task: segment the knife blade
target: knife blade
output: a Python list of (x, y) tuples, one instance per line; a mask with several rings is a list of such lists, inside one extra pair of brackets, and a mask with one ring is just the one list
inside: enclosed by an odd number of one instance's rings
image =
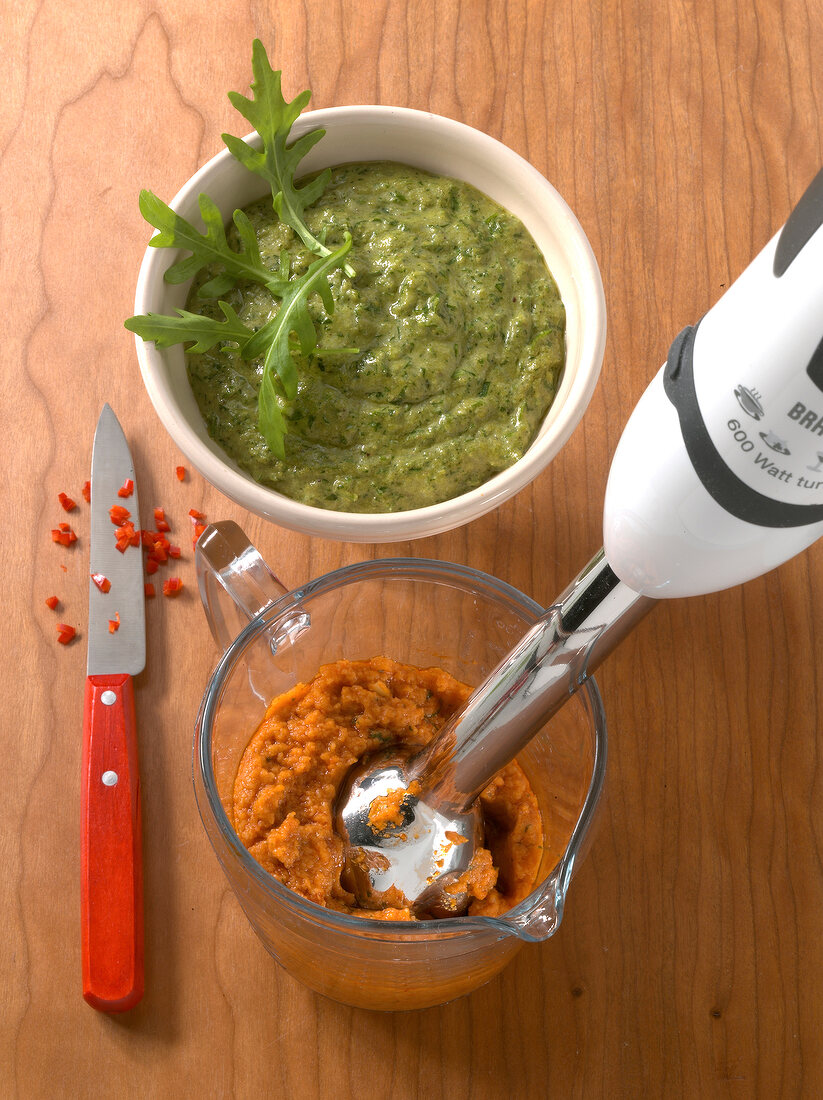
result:
[[(113, 505), (121, 505), (129, 510), (135, 531), (140, 531), (137, 485), (128, 498), (118, 497), (118, 490), (130, 479), (134, 484), (134, 467), (125, 435), (111, 407), (103, 405), (94, 437), (91, 474), (90, 574), (102, 574), (111, 584), (104, 593), (90, 577), (87, 674), (84, 702), (81, 814), (81, 922), (83, 998), (94, 1008), (108, 1012), (127, 1011), (139, 1002), (144, 990), (142, 840), (133, 678), (145, 665), (145, 601), (141, 546), (128, 546), (122, 553), (117, 549), (115, 527), (108, 512)], [(108, 623), (119, 615), (119, 627), (112, 633)]]

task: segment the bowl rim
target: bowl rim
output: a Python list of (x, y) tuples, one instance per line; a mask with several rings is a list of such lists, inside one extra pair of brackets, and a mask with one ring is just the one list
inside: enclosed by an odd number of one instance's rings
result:
[[(520, 459), (476, 488), (445, 501), (419, 508), (385, 513), (341, 512), (301, 503), (259, 483), (241, 470), (226, 454), (217, 455), (181, 412), (168, 384), (165, 353), (135, 334), (137, 356), (146, 390), (160, 420), (186, 458), (229, 499), (282, 526), (311, 535), (362, 542), (380, 542), (424, 537), (459, 527), (487, 513), (530, 483), (561, 449), (581, 419), (594, 392), (602, 365), (606, 334), (605, 296), (599, 268), (588, 238), (570, 207), (545, 176), (513, 149), (483, 131), (441, 115), (409, 108), (377, 105), (349, 105), (303, 112), (291, 129), (294, 139), (310, 129), (344, 124), (375, 127), (403, 125), (415, 129), (435, 129), (456, 146), (505, 161), (533, 188), (541, 192), (542, 205), (550, 205), (553, 219), (571, 243), (573, 280), (587, 308), (586, 323), (580, 327), (580, 352), (569, 390), (560, 404), (555, 397), (538, 436)], [(135, 315), (156, 311), (157, 286), (177, 256), (177, 250), (147, 247), (139, 270), (134, 305)], [(198, 169), (177, 192), (168, 206), (177, 211), (188, 208), (209, 180), (226, 169), (246, 171), (225, 147)], [(244, 137), (251, 144), (261, 144), (255, 132)], [(455, 170), (455, 178), (466, 178)]]

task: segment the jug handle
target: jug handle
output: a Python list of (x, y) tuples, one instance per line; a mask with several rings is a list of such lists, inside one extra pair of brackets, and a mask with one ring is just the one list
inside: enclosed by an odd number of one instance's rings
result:
[(198, 539), (195, 552), (196, 573), (201, 600), (212, 634), (221, 652), (225, 652), (239, 632), (260, 613), (270, 607), (288, 591), (271, 570), (259, 552), (236, 522), (228, 520), (210, 524)]

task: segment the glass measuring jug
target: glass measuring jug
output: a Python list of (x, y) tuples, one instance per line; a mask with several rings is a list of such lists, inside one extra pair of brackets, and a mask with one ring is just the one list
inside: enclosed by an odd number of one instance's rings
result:
[(287, 593), (235, 523), (214, 524), (201, 538), (197, 553), (198, 578), (206, 616), (223, 654), (206, 687), (195, 729), (193, 770), (196, 797), (203, 824), (223, 870), (243, 910), (267, 950), (292, 975), (311, 988), (338, 1001), (371, 1009), (414, 1009), (439, 1004), (471, 991), (496, 975), (524, 943), (547, 939), (558, 929), (574, 870), (584, 855), (605, 775), (606, 725), (596, 682), (588, 680), (518, 757), (538, 799), (544, 827), (543, 851), (534, 891), (501, 917), (464, 917), (417, 922), (375, 921), (326, 909), (293, 893), (266, 872), (242, 845), (231, 824), (233, 786), (239, 760), (273, 697), (312, 677), (321, 665), (341, 658), (366, 659), (380, 655), (420, 667), (439, 666), (466, 684), (478, 685), (544, 612), (536, 602), (500, 580), (461, 565), (423, 559), (392, 558), (346, 566)]

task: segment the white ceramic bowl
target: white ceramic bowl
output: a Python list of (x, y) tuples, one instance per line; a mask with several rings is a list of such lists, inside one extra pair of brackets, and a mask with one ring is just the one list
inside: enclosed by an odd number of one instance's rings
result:
[[(161, 421), (191, 464), (232, 500), (279, 525), (313, 535), (355, 542), (383, 542), (418, 538), (458, 527), (490, 511), (528, 484), (546, 467), (579, 422), (592, 396), (602, 363), (605, 340), (605, 302), (599, 270), (587, 238), (569, 206), (541, 174), (515, 152), (484, 133), (447, 118), (413, 110), (381, 106), (346, 106), (303, 113), (292, 129), (293, 138), (321, 126), (327, 133), (300, 164), (305, 174), (341, 163), (374, 160), (400, 161), (447, 177), (465, 180), (517, 216), (530, 231), (556, 280), (566, 311), (566, 361), (558, 393), (532, 445), (519, 461), (477, 488), (445, 502), (409, 511), (375, 514), (344, 513), (301, 504), (255, 482), (209, 438), (188, 382), (182, 346), (161, 350), (137, 337), (137, 352), (145, 385)], [(169, 205), (183, 216), (202, 227), (196, 198), (203, 191), (215, 201), (227, 222), (234, 210), (266, 195), (269, 186), (223, 150), (188, 180)], [(185, 304), (190, 284), (166, 285), (162, 275), (180, 256), (179, 250), (148, 248), (139, 272), (134, 313), (169, 313)]]

